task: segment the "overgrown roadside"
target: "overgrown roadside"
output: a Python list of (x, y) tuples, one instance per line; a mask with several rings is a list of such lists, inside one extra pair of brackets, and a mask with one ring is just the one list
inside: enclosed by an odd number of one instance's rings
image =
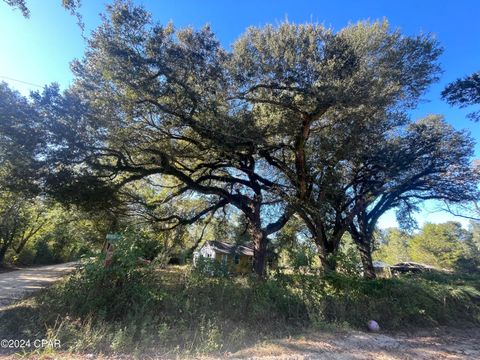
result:
[[(352, 352), (357, 355), (355, 348), (364, 349), (366, 359), (373, 352), (387, 352), (402, 348), (401, 354), (414, 354), (416, 350), (406, 350), (418, 345), (418, 351), (426, 356), (435, 350), (436, 343), (444, 344), (452, 354), (463, 349), (449, 350), (450, 344), (462, 343), (457, 337), (470, 332), (473, 338), (479, 334), (480, 315), (478, 278), (474, 276), (450, 274), (436, 274), (370, 281), (338, 274), (319, 275), (309, 274), (272, 274), (267, 280), (259, 281), (252, 277), (211, 277), (188, 267), (169, 266), (164, 269), (154, 265), (139, 268), (136, 254), (119, 246), (114, 266), (105, 269), (99, 259), (88, 264), (67, 279), (3, 312), (0, 328), (0, 338), (59, 340), (62, 345), (60, 349), (42, 349), (42, 355), (50, 356), (50, 352), (65, 359), (64, 351), (75, 354), (92, 354), (94, 359), (102, 356), (144, 359), (147, 353), (157, 358), (222, 357), (245, 358), (268, 355), (292, 354), (292, 358), (316, 358), (324, 352), (334, 359)], [(377, 320), (383, 330), (378, 334), (360, 333), (369, 319)], [(440, 326), (448, 326), (452, 333), (440, 333), (437, 338), (429, 338)], [(424, 329), (418, 344), (409, 340), (411, 336), (416, 337), (419, 329)], [(464, 347), (469, 351), (478, 351), (468, 341)], [(37, 356), (38, 352), (29, 350), (28, 356)]]

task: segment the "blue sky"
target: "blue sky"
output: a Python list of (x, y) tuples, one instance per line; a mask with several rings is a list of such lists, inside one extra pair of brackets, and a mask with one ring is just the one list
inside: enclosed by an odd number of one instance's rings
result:
[[(422, 0), (383, 1), (366, 0), (362, 1), (286, 0), (248, 0), (236, 1), (206, 0), (200, 1), (188, 0), (135, 1), (141, 3), (153, 14), (155, 19), (163, 23), (171, 21), (178, 27), (191, 25), (198, 28), (208, 22), (226, 48), (249, 26), (259, 26), (269, 23), (278, 23), (285, 19), (294, 22), (319, 22), (338, 30), (351, 22), (366, 19), (378, 19), (387, 18), (392, 26), (399, 27), (404, 34), (433, 33), (445, 49), (440, 61), (444, 71), (439, 82), (432, 87), (416, 110), (412, 111), (412, 117), (416, 118), (431, 114), (443, 114), (449, 122), (459, 129), (467, 128), (477, 141), (476, 157), (480, 159), (480, 123), (474, 123), (464, 118), (470, 109), (455, 109), (440, 100), (440, 92), (447, 83), (480, 69), (480, 30), (478, 15), (480, 11), (480, 0), (449, 1), (441, 0), (432, 1)], [(57, 81), (65, 89), (73, 79), (68, 65), (71, 60), (82, 56), (85, 43), (74, 18), (60, 6), (61, 0), (26, 1), (32, 13), (30, 19), (24, 19), (18, 11), (14, 11), (0, 0), (0, 79), (25, 94), (38, 87), (9, 79), (17, 79), (31, 84), (42, 85)], [(100, 23), (100, 15), (107, 1), (84, 0), (80, 9), (86, 25), (85, 36)], [(417, 217), (420, 222), (443, 222), (453, 218), (449, 215), (438, 210), (438, 204), (429, 202)], [(393, 213), (387, 213), (380, 221), (381, 228), (396, 225)]]

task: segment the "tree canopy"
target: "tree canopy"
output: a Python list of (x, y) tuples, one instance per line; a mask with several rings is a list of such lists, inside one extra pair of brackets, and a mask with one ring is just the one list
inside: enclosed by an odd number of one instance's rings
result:
[[(455, 105), (462, 108), (480, 104), (480, 72), (476, 72), (472, 74), (448, 84), (442, 92), (442, 98), (447, 101), (451, 105)], [(480, 110), (472, 112), (467, 115), (472, 121), (480, 121)]]
[(464, 229), (460, 223), (452, 221), (440, 224), (426, 223), (416, 233), (408, 233), (402, 230), (393, 228), (383, 231), (377, 242), (374, 257), (391, 265), (401, 262), (405, 262), (412, 261), (429, 265), (442, 269), (469, 271), (478, 271), (480, 264), (479, 258), (478, 235), (478, 223), (472, 223), (469, 229)]
[(472, 167), (473, 142), (468, 134), (454, 129), (438, 115), (412, 122), (407, 111), (416, 106), (425, 90), (438, 78), (440, 47), (430, 35), (406, 36), (385, 21), (356, 23), (336, 32), (321, 25), (284, 23), (250, 28), (234, 43), (231, 50), (224, 49), (208, 26), (198, 30), (158, 24), (144, 8), (118, 1), (109, 7), (103, 23), (90, 37), (84, 57), (71, 63), (76, 81), (63, 93), (54, 85), (33, 94), (29, 102), (3, 85), (0, 105), (5, 109), (0, 130), (4, 145), (1, 154), (11, 167), (13, 183), (35, 193), (51, 196), (64, 203), (79, 205), (88, 210), (99, 209), (137, 215), (156, 223), (160, 232), (205, 221), (219, 210), (238, 212), (254, 245), (254, 268), (258, 275), (264, 275), (266, 250), (271, 237), (294, 216), (303, 222), (325, 268), (336, 268), (329, 258), (335, 254), (345, 232), (349, 232), (361, 253), (366, 275), (374, 277), (371, 257), (375, 226), (380, 216), (390, 209), (398, 208), (400, 220), (408, 220), (420, 201), (435, 199), (453, 203), (472, 200), (477, 197), (478, 172)]

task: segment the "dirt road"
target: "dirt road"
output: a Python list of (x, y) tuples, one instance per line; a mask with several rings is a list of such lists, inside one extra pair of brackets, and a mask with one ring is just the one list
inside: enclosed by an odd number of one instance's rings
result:
[(41, 289), (51, 284), (75, 269), (77, 262), (71, 262), (62, 264), (30, 268), (2, 273), (0, 273), (0, 309), (5, 306), (21, 298), (28, 293), (34, 291)]
[(420, 359), (431, 360), (480, 360), (480, 328), (466, 329), (440, 328), (403, 333), (390, 334), (386, 333), (369, 333), (351, 330), (347, 331), (330, 331), (313, 333), (301, 337), (271, 341), (230, 354), (228, 358), (233, 359), (248, 359), (277, 360), (293, 359), (300, 360), (326, 359), (339, 360), (412, 360)]

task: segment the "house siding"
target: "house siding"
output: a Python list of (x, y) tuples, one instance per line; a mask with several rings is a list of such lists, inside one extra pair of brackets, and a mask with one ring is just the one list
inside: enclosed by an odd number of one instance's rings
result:
[(235, 263), (235, 255), (226, 253), (219, 252), (207, 244), (204, 245), (204, 246), (194, 253), (193, 260), (193, 264), (196, 265), (196, 261), (200, 256), (206, 258), (213, 259), (221, 263), (225, 262), (226, 265), (229, 272), (237, 274), (246, 274), (252, 272), (252, 267), (253, 257), (243, 254), (238, 255), (239, 259), (238, 264)]
[(194, 253), (193, 260), (193, 264), (196, 265), (196, 263), (197, 259), (201, 256), (207, 258), (214, 259), (216, 258), (216, 254), (214, 250), (210, 247), (212, 246), (205, 245), (199, 250)]
[(245, 255), (239, 255), (239, 263), (235, 265), (235, 255), (230, 254), (226, 254), (217, 252), (214, 257), (216, 261), (222, 263), (225, 255), (227, 259), (226, 261), (226, 265), (229, 271), (233, 273), (241, 274), (245, 274), (251, 272), (252, 268), (252, 257)]

